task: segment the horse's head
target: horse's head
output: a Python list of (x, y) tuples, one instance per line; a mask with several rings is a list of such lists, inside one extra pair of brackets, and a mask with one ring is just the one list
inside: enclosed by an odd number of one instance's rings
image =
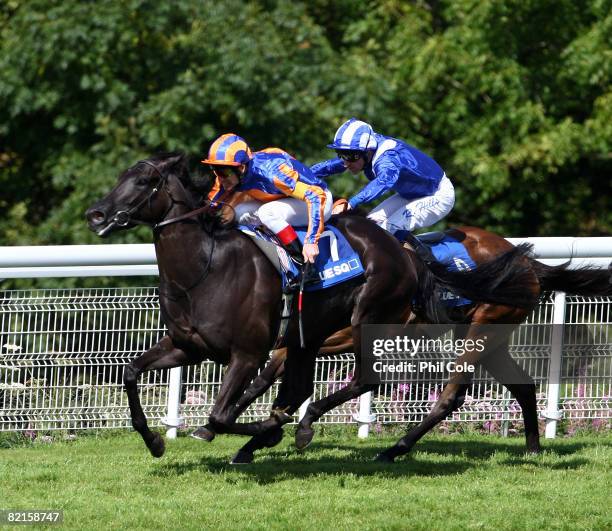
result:
[(175, 154), (162, 155), (140, 161), (123, 172), (119, 177), (117, 185), (105, 197), (98, 201), (86, 212), (89, 228), (100, 236), (105, 237), (114, 231), (133, 227), (138, 224), (153, 225), (163, 220), (174, 206), (179, 204), (192, 209), (194, 201), (188, 189), (188, 172), (184, 154)]

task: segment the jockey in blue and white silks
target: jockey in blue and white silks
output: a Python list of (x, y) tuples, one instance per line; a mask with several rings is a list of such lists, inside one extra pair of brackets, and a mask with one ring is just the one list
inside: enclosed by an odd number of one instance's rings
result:
[(326, 146), (337, 151), (338, 158), (319, 163), (311, 167), (316, 176), (322, 178), (348, 170), (355, 175), (363, 171), (370, 182), (364, 188), (351, 198), (343, 208), (354, 208), (363, 203), (367, 203), (390, 191), (396, 192), (372, 210), (367, 217), (391, 233), (399, 237), (402, 231), (410, 231), (432, 225), (446, 216), (454, 205), (455, 197), (453, 185), (442, 169), (433, 159), (416, 148), (400, 140), (375, 133), (370, 125), (352, 117), (338, 128), (332, 143)]
[[(298, 261), (313, 262), (318, 254), (318, 239), (324, 228), (324, 221), (331, 217), (332, 197), (325, 182), (315, 176), (309, 168), (281, 149), (271, 148), (252, 153), (245, 141), (235, 134), (224, 134), (211, 145), (208, 156), (202, 163), (211, 167), (216, 178), (208, 197), (212, 202), (225, 200), (237, 192), (248, 194), (248, 200), (240, 202), (234, 206), (238, 223), (245, 224), (263, 224), (275, 233), (289, 254)], [(292, 226), (308, 226), (303, 249)]]

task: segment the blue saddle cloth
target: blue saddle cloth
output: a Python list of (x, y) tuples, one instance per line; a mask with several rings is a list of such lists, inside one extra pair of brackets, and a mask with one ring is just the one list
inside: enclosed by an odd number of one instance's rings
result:
[[(315, 260), (314, 266), (320, 281), (308, 283), (304, 288), (305, 291), (315, 291), (325, 289), (360, 275), (364, 273), (364, 268), (358, 255), (352, 248), (344, 236), (336, 227), (326, 226), (319, 239), (319, 254)], [(287, 284), (287, 271), (295, 277), (299, 272), (297, 267), (293, 261), (289, 259), (283, 250), (279, 255), (282, 267), (283, 287)], [(277, 243), (272, 236), (259, 230), (252, 226), (240, 225), (237, 228), (252, 237), (254, 236), (272, 242)], [(297, 227), (296, 232), (302, 244), (306, 235), (306, 228)]]
[[(476, 268), (476, 264), (469, 255), (464, 245), (450, 236), (446, 235), (442, 240), (434, 243), (425, 241), (424, 243), (430, 248), (436, 260), (443, 264), (450, 271), (466, 271)], [(473, 302), (448, 291), (441, 295), (446, 304), (453, 307), (467, 305)]]

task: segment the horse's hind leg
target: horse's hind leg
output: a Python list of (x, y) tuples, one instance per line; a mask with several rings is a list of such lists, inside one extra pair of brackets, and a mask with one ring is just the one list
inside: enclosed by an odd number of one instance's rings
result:
[[(464, 373), (456, 373), (450, 378), (449, 382), (442, 391), (441, 395), (429, 414), (417, 426), (412, 429), (392, 447), (380, 453), (377, 460), (384, 462), (393, 462), (395, 458), (409, 452), (419, 439), (423, 437), (427, 432), (461, 406), (465, 399), (465, 395), (473, 376), (469, 371)], [(456, 359), (456, 364), (469, 364), (475, 366), (491, 352), (500, 345), (501, 339), (497, 337), (493, 338), (479, 332), (477, 326), (469, 330), (465, 338), (473, 341), (472, 345), (478, 345), (478, 340), (486, 341), (486, 347), (480, 352), (474, 348), (468, 350)]]
[[(286, 357), (286, 349), (276, 351), (273, 357), (262, 373), (255, 379), (252, 385), (245, 393), (236, 406), (241, 406), (241, 402), (248, 400), (253, 400), (265, 392), (273, 383), (278, 378), (284, 373), (284, 361)], [(280, 426), (271, 429), (259, 435), (255, 436), (244, 445), (238, 453), (236, 459), (240, 456), (244, 456), (245, 462), (250, 462), (255, 451), (265, 448), (270, 448), (279, 444), (283, 436), (283, 428)], [(326, 355), (338, 353), (349, 352), (353, 350), (353, 341), (351, 329), (352, 328), (348, 327), (335, 333), (327, 339), (319, 351), (319, 355)], [(267, 387), (258, 388), (257, 382), (262, 377), (260, 384), (266, 383)], [(269, 370), (269, 374), (264, 379), (264, 373)], [(254, 398), (250, 397), (257, 392), (259, 393)], [(238, 463), (240, 461), (236, 460), (232, 462)]]
[(505, 386), (516, 399), (521, 407), (524, 421), (527, 451), (533, 453), (541, 452), (537, 409), (536, 388), (533, 380), (528, 373), (513, 360), (508, 351), (508, 342), (482, 360), (482, 364), (493, 377)]
[[(362, 349), (361, 336), (362, 326), (367, 324), (388, 323), (405, 323), (411, 309), (404, 303), (411, 298), (402, 285), (397, 283), (391, 286), (389, 284), (373, 280), (365, 284), (357, 298), (358, 302), (353, 309), (351, 320), (352, 327), (343, 331), (339, 334), (341, 348), (347, 348), (352, 342), (355, 357), (355, 367), (353, 377), (350, 383), (340, 390), (309, 405), (304, 418), (300, 421), (295, 436), (295, 444), (298, 449), (305, 449), (310, 443), (314, 435), (312, 424), (325, 413), (344, 403), (378, 387), (379, 382), (364, 382), (360, 366)], [(350, 331), (352, 341), (346, 335)]]
[(144, 372), (152, 370), (172, 368), (198, 362), (202, 359), (194, 359), (190, 357), (182, 350), (175, 347), (169, 337), (165, 336), (162, 340), (126, 366), (123, 375), (123, 381), (128, 400), (133, 428), (139, 432), (153, 456), (161, 457), (165, 450), (163, 437), (158, 432), (152, 432), (149, 427), (141, 405), (137, 387), (137, 378)]
[(465, 395), (469, 385), (464, 383), (448, 383), (444, 388), (441, 395), (431, 411), (416, 427), (412, 429), (392, 447), (380, 453), (376, 460), (384, 462), (393, 462), (396, 457), (408, 453), (416, 443), (422, 437), (436, 425), (447, 417), (462, 405), (465, 399)]
[(356, 359), (353, 377), (347, 386), (309, 405), (304, 416), (298, 425), (295, 435), (295, 444), (297, 448), (301, 450), (306, 448), (311, 442), (314, 436), (314, 431), (311, 425), (327, 412), (342, 404), (378, 387), (377, 383), (365, 383), (361, 381), (361, 373), (358, 361)]

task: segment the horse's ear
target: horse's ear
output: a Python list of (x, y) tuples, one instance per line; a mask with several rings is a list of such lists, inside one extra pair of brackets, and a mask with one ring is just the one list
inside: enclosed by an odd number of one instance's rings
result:
[(179, 164), (183, 163), (185, 159), (184, 153), (179, 152), (175, 153), (172, 153), (160, 161), (160, 166), (167, 170), (175, 167)]

